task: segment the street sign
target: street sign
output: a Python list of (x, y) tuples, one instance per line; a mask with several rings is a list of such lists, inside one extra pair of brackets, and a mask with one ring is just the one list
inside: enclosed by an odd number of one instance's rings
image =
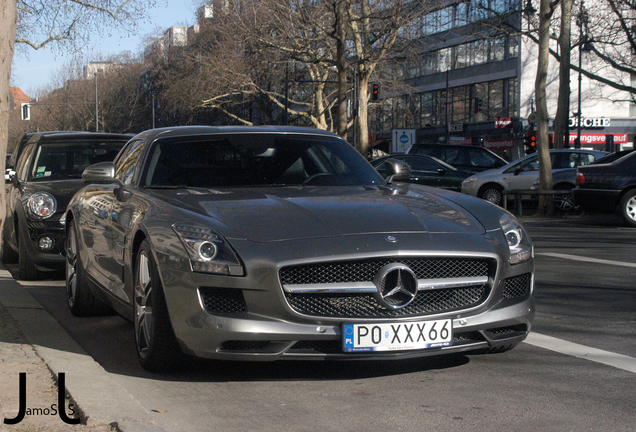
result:
[(392, 132), (392, 142), (391, 153), (405, 153), (411, 145), (415, 144), (415, 129), (394, 129)]

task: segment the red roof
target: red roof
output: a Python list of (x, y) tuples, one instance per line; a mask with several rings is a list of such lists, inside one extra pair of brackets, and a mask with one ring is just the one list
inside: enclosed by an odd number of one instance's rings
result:
[(10, 94), (14, 104), (19, 107), (22, 103), (27, 103), (31, 100), (30, 99), (19, 87), (10, 87)]

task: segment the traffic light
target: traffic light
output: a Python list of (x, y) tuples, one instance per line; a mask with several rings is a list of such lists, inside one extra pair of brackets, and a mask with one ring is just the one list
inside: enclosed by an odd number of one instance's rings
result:
[(372, 100), (378, 100), (379, 90), (379, 84), (375, 83), (372, 86)]
[(21, 119), (24, 120), (30, 120), (30, 105), (27, 103), (22, 103), (21, 106)]
[(524, 137), (524, 143), (526, 151), (526, 154), (532, 153), (536, 152), (536, 136), (534, 132), (530, 133)]
[(483, 99), (478, 97), (475, 97), (474, 100), (474, 113), (478, 113), (482, 111), (483, 107)]

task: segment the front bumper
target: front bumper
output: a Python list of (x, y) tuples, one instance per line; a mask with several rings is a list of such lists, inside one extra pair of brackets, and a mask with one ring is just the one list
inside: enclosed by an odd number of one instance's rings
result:
[(461, 192), (468, 195), (474, 196), (476, 197), (478, 193), (479, 188), (481, 184), (481, 182), (474, 180), (476, 181), (466, 181), (462, 182), (461, 188)]
[[(30, 239), (26, 243), (26, 249), (30, 259), (40, 270), (59, 270), (64, 267), (65, 259), (64, 253), (65, 233), (65, 228), (60, 224), (58, 216), (54, 219), (43, 221), (28, 221), (25, 228), (23, 223), (19, 229), (27, 229), (22, 238)], [(47, 250), (42, 250), (39, 246), (39, 241), (43, 238), (50, 238), (53, 242), (53, 246)]]
[[(503, 350), (512, 348), (526, 338), (531, 328), (534, 312), (532, 295), (534, 282), (532, 261), (514, 266), (500, 265), (488, 298), (475, 307), (430, 314), (423, 313), (401, 317), (377, 318), (310, 316), (298, 313), (288, 303), (278, 280), (278, 275), (269, 264), (260, 271), (252, 269), (245, 278), (205, 275), (179, 270), (166, 266), (159, 267), (173, 328), (184, 352), (200, 357), (233, 360), (255, 360), (306, 359), (313, 360), (384, 359), (407, 358), (480, 350)], [(453, 325), (453, 341), (450, 347), (417, 350), (344, 353), (343, 347), (342, 324), (407, 323), (451, 318)], [(513, 288), (510, 295), (507, 281), (526, 279), (523, 289)]]

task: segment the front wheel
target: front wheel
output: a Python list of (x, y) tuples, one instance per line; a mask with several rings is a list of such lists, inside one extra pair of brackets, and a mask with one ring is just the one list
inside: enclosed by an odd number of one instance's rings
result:
[(621, 200), (620, 205), (620, 213), (625, 222), (631, 226), (636, 227), (636, 189), (628, 191)]
[(554, 201), (556, 208), (564, 212), (570, 212), (578, 209), (578, 207), (575, 202), (570, 188), (566, 189), (555, 188), (555, 190), (562, 190), (564, 194), (555, 195)]
[(65, 264), (66, 282), (67, 303), (72, 314), (76, 316), (95, 316), (107, 314), (111, 312), (110, 308), (105, 304), (96, 298), (94, 294), (90, 291), (84, 272), (83, 264), (80, 259), (79, 248), (79, 237), (78, 239), (75, 223), (72, 221), (67, 233), (66, 244), (66, 260)]
[(503, 202), (503, 188), (497, 185), (488, 185), (481, 189), (478, 196), (483, 199), (500, 206)]
[(167, 372), (173, 370), (178, 364), (181, 359), (182, 354), (180, 350), (169, 318), (167, 306), (157, 267), (152, 256), (148, 242), (144, 240), (137, 255), (135, 271), (133, 308), (134, 312), (134, 327), (137, 356), (142, 367), (151, 372)]

